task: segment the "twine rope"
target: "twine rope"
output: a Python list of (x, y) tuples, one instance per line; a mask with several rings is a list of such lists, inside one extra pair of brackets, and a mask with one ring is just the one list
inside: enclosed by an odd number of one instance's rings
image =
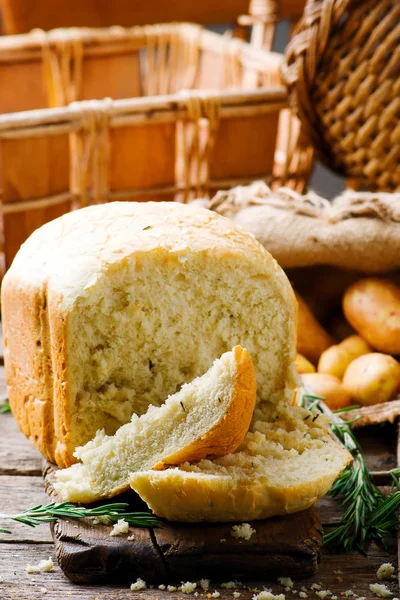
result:
[(71, 134), (71, 160), (70, 183), (71, 192), (79, 198), (81, 207), (89, 204), (88, 189), (92, 189), (92, 203), (97, 204), (107, 200), (109, 188), (108, 181), (108, 172), (110, 156), (109, 121), (109, 110), (112, 103), (111, 99), (107, 98), (103, 100), (95, 100), (73, 103), (69, 106), (72, 111), (78, 111), (81, 118), (82, 126), (80, 131)]
[(312, 191), (302, 196), (293, 190), (282, 187), (273, 192), (263, 181), (258, 181), (250, 186), (237, 187), (229, 191), (219, 191), (205, 206), (225, 216), (233, 216), (243, 209), (253, 206), (268, 206), (290, 211), (300, 215), (322, 219), (331, 223), (336, 223), (353, 217), (374, 217), (386, 222), (400, 222), (400, 194), (360, 192), (349, 190), (345, 191), (331, 202)]
[(35, 29), (32, 33), (38, 40), (41, 47), (44, 83), (47, 91), (49, 107), (63, 106), (78, 100), (81, 96), (83, 64), (83, 42), (76, 27), (65, 29), (61, 28), (46, 32), (40, 29)]

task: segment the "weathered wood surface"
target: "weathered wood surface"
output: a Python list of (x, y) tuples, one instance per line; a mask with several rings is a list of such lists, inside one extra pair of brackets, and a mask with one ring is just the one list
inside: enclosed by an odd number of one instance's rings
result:
[[(28, 575), (24, 569), (28, 563), (36, 563), (51, 556), (57, 562), (49, 527), (44, 525), (34, 529), (15, 523), (7, 524), (13, 533), (0, 535), (0, 576), (4, 579), (0, 586), (0, 600), (58, 600), (62, 598), (78, 600), (117, 600), (140, 597), (144, 600), (162, 600), (188, 597), (179, 592), (170, 593), (156, 588), (138, 592), (131, 592), (128, 585), (137, 578), (127, 576), (127, 583), (118, 586), (106, 585), (87, 586), (71, 583), (56, 564), (52, 572), (39, 575)], [(39, 454), (19, 432), (11, 415), (0, 415), (0, 512), (16, 512), (44, 501), (45, 496), (40, 475), (41, 459)], [(302, 585), (308, 587), (316, 582), (342, 599), (346, 590), (352, 589), (356, 595), (371, 599), (375, 598), (369, 590), (369, 584), (376, 582), (376, 571), (383, 562), (390, 562), (397, 567), (396, 549), (393, 545), (387, 552), (372, 547), (367, 558), (355, 553), (348, 555), (322, 553), (322, 559), (315, 576), (295, 583), (295, 589), (300, 590)], [(370, 467), (378, 472), (396, 465), (396, 433), (394, 427), (376, 427), (357, 432), (363, 444)], [(339, 520), (340, 512), (337, 501), (327, 497), (318, 506), (321, 522), (331, 524)], [(286, 600), (299, 596), (284, 591), (283, 587), (278, 585), (275, 576), (250, 585), (252, 591), (256, 587), (260, 590), (266, 587), (276, 593), (286, 593)], [(218, 589), (222, 599), (232, 599), (232, 590), (222, 589), (211, 582), (210, 592)], [(247, 588), (237, 587), (241, 594), (240, 600), (251, 600), (254, 593)], [(400, 595), (396, 580), (388, 584), (395, 598)], [(308, 600), (319, 600), (316, 591), (307, 590)], [(182, 580), (189, 581), (194, 579), (192, 571), (188, 568)], [(233, 565), (228, 580), (238, 577)], [(0, 387), (0, 394), (6, 391)], [(0, 527), (6, 523), (0, 520)], [(199, 594), (206, 598), (200, 589)]]
[[(317, 567), (322, 539), (322, 527), (313, 508), (300, 513), (280, 518), (276, 518), (250, 523), (256, 532), (250, 540), (234, 539), (231, 535), (232, 524), (182, 524), (164, 521), (161, 528), (149, 529), (131, 527), (127, 535), (110, 538), (111, 526), (95, 525), (88, 519), (77, 527), (77, 523), (67, 519), (60, 519), (53, 528), (54, 541), (59, 564), (63, 571), (71, 580), (83, 583), (128, 581), (140, 576), (150, 583), (161, 583), (165, 581), (181, 581), (190, 571), (192, 579), (208, 578), (219, 581), (229, 580), (233, 571), (236, 578), (245, 581), (254, 579), (260, 572), (265, 577), (287, 576), (297, 578), (314, 574)], [(46, 462), (44, 472), (49, 499), (59, 501), (52, 488), (53, 466)], [(129, 502), (131, 511), (147, 509), (136, 493), (124, 494), (124, 501)], [(127, 540), (132, 534), (135, 539)]]

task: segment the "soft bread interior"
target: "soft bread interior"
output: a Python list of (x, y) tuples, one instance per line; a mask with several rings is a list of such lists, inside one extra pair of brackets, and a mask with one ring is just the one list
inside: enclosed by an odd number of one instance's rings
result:
[(299, 511), (307, 508), (327, 493), (336, 478), (352, 457), (334, 441), (329, 433), (327, 418), (317, 412), (311, 413), (302, 408), (291, 406), (277, 407), (265, 402), (262, 407), (256, 410), (251, 429), (237, 452), (212, 461), (202, 460), (195, 464), (186, 463), (162, 472), (150, 471), (132, 473), (130, 478), (131, 486), (146, 502), (155, 514), (173, 521), (230, 521), (260, 519)]
[(114, 495), (129, 487), (129, 473), (137, 470), (158, 469), (188, 461), (194, 462), (206, 457), (211, 459), (234, 452), (243, 440), (248, 430), (253, 414), (256, 396), (256, 385), (253, 366), (249, 353), (239, 346), (217, 359), (206, 374), (183, 386), (179, 392), (169, 397), (161, 407), (150, 406), (145, 414), (140, 417), (133, 415), (131, 422), (121, 427), (114, 436), (108, 436), (100, 430), (94, 439), (85, 445), (76, 449), (75, 455), (81, 462), (67, 469), (57, 471), (55, 489), (63, 499), (76, 502), (89, 502)]
[(158, 249), (131, 257), (129, 261), (112, 266), (90, 285), (83, 296), (77, 300), (69, 318), (69, 381), (71, 405), (70, 444), (74, 448), (93, 438), (100, 428), (110, 435), (130, 420), (132, 414), (144, 414), (150, 404), (161, 405), (167, 396), (175, 393), (185, 383), (206, 372), (215, 358), (239, 344), (248, 349), (254, 363), (258, 397), (274, 401), (291, 400), (295, 383), (294, 366), (294, 317), (285, 286), (273, 268), (247, 260), (245, 254), (226, 252), (217, 260), (210, 252), (172, 253)]

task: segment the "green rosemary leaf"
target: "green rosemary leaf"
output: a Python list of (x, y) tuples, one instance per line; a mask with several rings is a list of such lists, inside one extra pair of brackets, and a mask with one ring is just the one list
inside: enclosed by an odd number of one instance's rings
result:
[[(78, 519), (90, 517), (107, 516), (113, 523), (124, 518), (131, 526), (142, 527), (159, 527), (161, 524), (157, 517), (148, 512), (129, 512), (129, 505), (125, 503), (117, 503), (107, 504), (94, 508), (88, 508), (66, 502), (58, 503), (53, 502), (46, 505), (37, 505), (15, 515), (0, 514), (0, 519), (7, 519), (22, 523), (32, 527), (35, 527), (43, 523), (55, 522), (60, 518)], [(11, 533), (9, 530), (1, 529), (3, 533)]]
[(0, 414), (4, 414), (9, 413), (11, 412), (11, 408), (9, 402), (4, 402), (4, 403), (0, 405)]

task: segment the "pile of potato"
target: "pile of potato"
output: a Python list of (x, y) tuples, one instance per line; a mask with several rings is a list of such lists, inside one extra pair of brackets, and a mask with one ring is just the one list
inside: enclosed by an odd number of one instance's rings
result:
[(336, 344), (334, 339), (315, 318), (306, 302), (296, 293), (299, 307), (298, 324), (298, 337), (296, 367), (305, 384), (316, 394), (324, 397), (327, 404), (332, 410), (355, 404), (365, 406), (389, 401), (397, 395), (400, 389), (400, 365), (393, 355), (400, 355), (400, 287), (389, 280), (376, 278), (365, 278), (355, 282), (345, 290), (342, 300), (343, 315), (355, 333)]

